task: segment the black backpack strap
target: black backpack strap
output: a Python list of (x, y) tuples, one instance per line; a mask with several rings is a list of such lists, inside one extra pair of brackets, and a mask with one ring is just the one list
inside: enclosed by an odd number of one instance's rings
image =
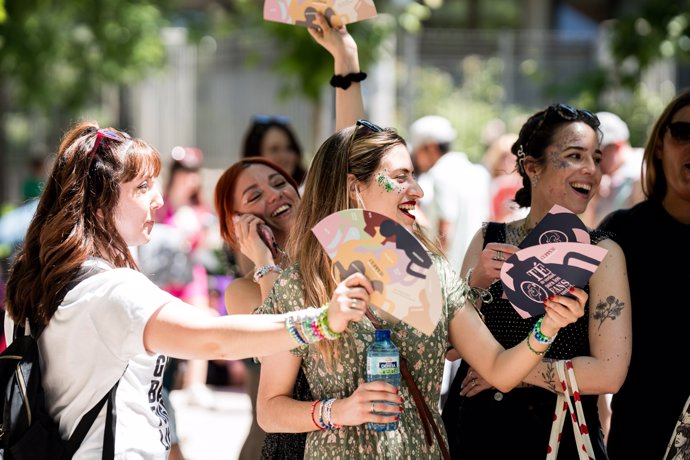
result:
[(104, 432), (104, 439), (102, 456), (102, 460), (114, 460), (114, 452), (116, 429), (116, 417), (117, 419), (115, 400), (115, 395), (119, 380), (110, 392), (108, 400), (105, 431)]
[[(114, 447), (115, 417), (110, 414), (115, 412), (115, 406), (114, 402), (119, 379), (107, 394), (91, 409), (81, 419), (77, 427), (68, 440), (64, 459), (71, 459), (81, 445), (85, 437), (92, 426), (105, 403), (108, 402), (108, 409), (104, 437), (103, 459), (110, 459), (114, 458)], [(111, 457), (105, 457), (106, 449), (110, 447)], [(108, 446), (108, 442), (112, 442), (112, 446)]]

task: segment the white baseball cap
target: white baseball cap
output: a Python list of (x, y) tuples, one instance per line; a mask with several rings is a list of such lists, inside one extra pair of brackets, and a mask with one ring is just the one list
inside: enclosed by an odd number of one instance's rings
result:
[(411, 151), (419, 147), (429, 143), (439, 144), (452, 142), (456, 137), (456, 132), (449, 120), (444, 117), (435, 115), (420, 117), (410, 126), (409, 141), (409, 147)]
[(629, 140), (630, 134), (627, 124), (617, 115), (610, 112), (603, 111), (601, 112), (597, 112), (596, 115), (600, 122), (599, 128), (603, 135), (601, 146), (602, 148), (610, 145)]

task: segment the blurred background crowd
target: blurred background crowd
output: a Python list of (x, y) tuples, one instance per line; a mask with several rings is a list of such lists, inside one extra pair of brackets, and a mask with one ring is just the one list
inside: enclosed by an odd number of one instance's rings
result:
[[(223, 293), (230, 280), (247, 272), (240, 259), (223, 247), (211, 198), (219, 174), (246, 153), (270, 156), (299, 182), (314, 150), (334, 129), (334, 98), (328, 81), (333, 72), (331, 60), (301, 28), (262, 21), (262, 2), (254, 0), (118, 0), (41, 2), (34, 0), (0, 0), (0, 273), (2, 278), (31, 217), (60, 134), (76, 119), (97, 119), (101, 126), (117, 126), (156, 145), (166, 163), (162, 179), (166, 207), (161, 210), (153, 241), (138, 254), (143, 267), (158, 284), (195, 305), (226, 315)], [(599, 112), (604, 134), (601, 192), (583, 219), (592, 227), (611, 210), (630, 206), (639, 200), (640, 149), (654, 120), (679, 88), (690, 86), (690, 1), (652, 0), (376, 0), (379, 17), (347, 26), (359, 45), (361, 67), (370, 77), (362, 84), (368, 117), (383, 126), (395, 126), (408, 141), (426, 194), (421, 219), (432, 231), (451, 236), (442, 244), (458, 267), (471, 233), (463, 237), (460, 221), (473, 231), (485, 220), (508, 221), (519, 217), (510, 201), (520, 184), (510, 148), (526, 115), (555, 101)], [(250, 363), (183, 362), (171, 367), (169, 389), (188, 389), (190, 401), (205, 407), (214, 404), (208, 385), (243, 387)], [(469, 203), (485, 192), (491, 205), (471, 215), (458, 215), (445, 208), (465, 194)], [(466, 182), (442, 176), (448, 168), (434, 168), (440, 157), (447, 164), (473, 163)]]

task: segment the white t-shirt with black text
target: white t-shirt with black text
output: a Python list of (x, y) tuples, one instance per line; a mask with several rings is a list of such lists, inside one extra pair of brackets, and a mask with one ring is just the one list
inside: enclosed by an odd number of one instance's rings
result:
[[(97, 263), (108, 270), (86, 279), (69, 291), (39, 339), (43, 377), (47, 408), (54, 420), (58, 422), (63, 440), (69, 437), (81, 419), (112, 387), (115, 382), (121, 378), (116, 395), (117, 422), (116, 426), (115, 459), (132, 459), (163, 460), (167, 458), (170, 442), (167, 413), (161, 401), (162, 381), (167, 358), (163, 355), (150, 354), (144, 349), (143, 336), (144, 327), (153, 313), (168, 302), (180, 302), (176, 298), (159, 288), (141, 273), (127, 268), (112, 269), (103, 260)], [(101, 460), (103, 437), (106, 418), (106, 404), (74, 457), (74, 460)]]

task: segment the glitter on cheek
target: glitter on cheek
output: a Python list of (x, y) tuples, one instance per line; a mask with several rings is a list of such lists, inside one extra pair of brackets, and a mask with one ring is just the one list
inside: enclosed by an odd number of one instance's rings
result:
[(565, 169), (570, 168), (576, 166), (572, 162), (567, 159), (560, 158), (559, 152), (555, 151), (551, 151), (547, 153), (551, 164), (557, 169)]
[(388, 171), (385, 169), (377, 174), (376, 180), (377, 184), (387, 192), (391, 192), (395, 191), (399, 194), (403, 191), (403, 187), (399, 184), (396, 183), (387, 176)]

